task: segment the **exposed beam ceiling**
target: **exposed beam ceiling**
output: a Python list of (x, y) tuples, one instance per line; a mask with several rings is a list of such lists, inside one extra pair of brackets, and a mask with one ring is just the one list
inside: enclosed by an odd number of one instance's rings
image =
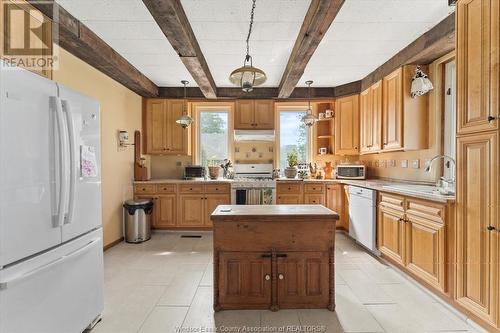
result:
[[(254, 88), (252, 92), (248, 93), (243, 92), (240, 88), (228, 88), (218, 87), (218, 98), (221, 99), (279, 99), (278, 96), (279, 89), (276, 87), (272, 87)], [(335, 87), (321, 87), (311, 88), (311, 98), (315, 99), (322, 98), (333, 98), (360, 93), (361, 85), (361, 81), (356, 81), (348, 84)], [(159, 87), (159, 97), (168, 98), (183, 98), (183, 88), (179, 87)], [(295, 99), (308, 99), (308, 88), (302, 87), (296, 87), (288, 98)], [(191, 99), (195, 99), (204, 98), (203, 94), (199, 88), (189, 87), (187, 90), (187, 96)]]
[(342, 6), (345, 0), (312, 0), (293, 49), (282, 77), (279, 87), (279, 98), (286, 98), (290, 96), (303, 74), (307, 64)]
[(158, 87), (125, 59), (82, 23), (54, 1), (52, 0), (41, 2), (37, 0), (27, 0), (30, 4), (52, 20), (57, 26), (59, 30), (58, 42), (61, 47), (89, 64), (143, 97), (154, 97), (158, 95)]
[(452, 13), (446, 18), (406, 47), (374, 71), (365, 77), (362, 81), (362, 85), (361, 89), (364, 90), (374, 83), (380, 80), (385, 76), (389, 74), (397, 68), (406, 64), (428, 64), (440, 57), (454, 50), (455, 48), (455, 13)]
[(144, 3), (182, 61), (200, 88), (206, 98), (217, 98), (217, 88), (210, 72), (208, 66), (199, 46), (190, 24), (179, 0), (143, 0)]

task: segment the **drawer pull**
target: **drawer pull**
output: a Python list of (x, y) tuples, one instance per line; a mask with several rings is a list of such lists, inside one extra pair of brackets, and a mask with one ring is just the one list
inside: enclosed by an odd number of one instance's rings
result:
[(489, 225), (488, 227), (487, 225), (487, 230), (490, 231), (492, 231), (496, 229), (494, 226)]
[(269, 274), (266, 274), (264, 278), (265, 278), (266, 281), (269, 281), (271, 278)]
[(264, 258), (271, 258), (272, 256), (270, 253), (268, 254), (262, 254), (261, 257)]
[(287, 254), (285, 253), (280, 253), (276, 255), (276, 257), (281, 258), (287, 257)]
[(284, 279), (284, 275), (283, 274), (279, 274), (278, 276), (279, 280), (283, 280)]

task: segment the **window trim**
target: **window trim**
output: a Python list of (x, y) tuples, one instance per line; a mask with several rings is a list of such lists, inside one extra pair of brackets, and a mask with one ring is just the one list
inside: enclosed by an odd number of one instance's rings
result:
[[(275, 161), (274, 164), (275, 168), (279, 168), (282, 172), (286, 166), (280, 166), (280, 148), (281, 144), (280, 139), (280, 114), (283, 112), (297, 112), (301, 111), (303, 112), (307, 110), (309, 104), (302, 102), (282, 102), (280, 103), (275, 103), (275, 153), (274, 157)], [(311, 126), (308, 129), (308, 139), (306, 157), (307, 163), (312, 162), (312, 146), (313, 140)]]
[(200, 102), (196, 103), (191, 103), (191, 107), (193, 119), (192, 128), (192, 149), (193, 153), (192, 160), (194, 165), (201, 165), (200, 154), (200, 137), (199, 132), (200, 128), (199, 124), (201, 112), (211, 112), (222, 111), (228, 113), (228, 158), (233, 162), (234, 152), (234, 103), (208, 102)]

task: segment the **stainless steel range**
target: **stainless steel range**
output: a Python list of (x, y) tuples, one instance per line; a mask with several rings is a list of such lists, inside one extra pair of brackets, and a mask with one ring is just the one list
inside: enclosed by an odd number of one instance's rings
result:
[(250, 205), (252, 204), (261, 205), (276, 204), (276, 183), (272, 178), (273, 164), (234, 164), (235, 178), (231, 185), (231, 198), (232, 204), (245, 205)]

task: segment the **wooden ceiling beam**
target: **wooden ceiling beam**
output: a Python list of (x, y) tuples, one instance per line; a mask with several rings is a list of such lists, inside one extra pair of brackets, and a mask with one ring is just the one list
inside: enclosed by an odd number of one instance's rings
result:
[(410, 64), (428, 64), (455, 49), (455, 13), (452, 13), (439, 23), (395, 55), (381, 66), (365, 77), (362, 81), (361, 89), (364, 90), (373, 84), (403, 65)]
[(301, 78), (308, 63), (337, 14), (344, 3), (344, 0), (312, 0), (306, 15), (281, 80), (279, 87), (279, 98), (286, 98), (292, 95), (294, 89)]
[(156, 97), (158, 94), (158, 87), (124, 58), (87, 27), (53, 0), (46, 1), (28, 0), (31, 5), (52, 20), (57, 32), (54, 41), (66, 50), (87, 63), (136, 93), (145, 97)]
[(181, 4), (179, 0), (143, 0), (143, 2), (174, 49), (177, 53), (187, 69), (200, 88), (206, 98), (217, 98), (217, 88), (204, 57)]

